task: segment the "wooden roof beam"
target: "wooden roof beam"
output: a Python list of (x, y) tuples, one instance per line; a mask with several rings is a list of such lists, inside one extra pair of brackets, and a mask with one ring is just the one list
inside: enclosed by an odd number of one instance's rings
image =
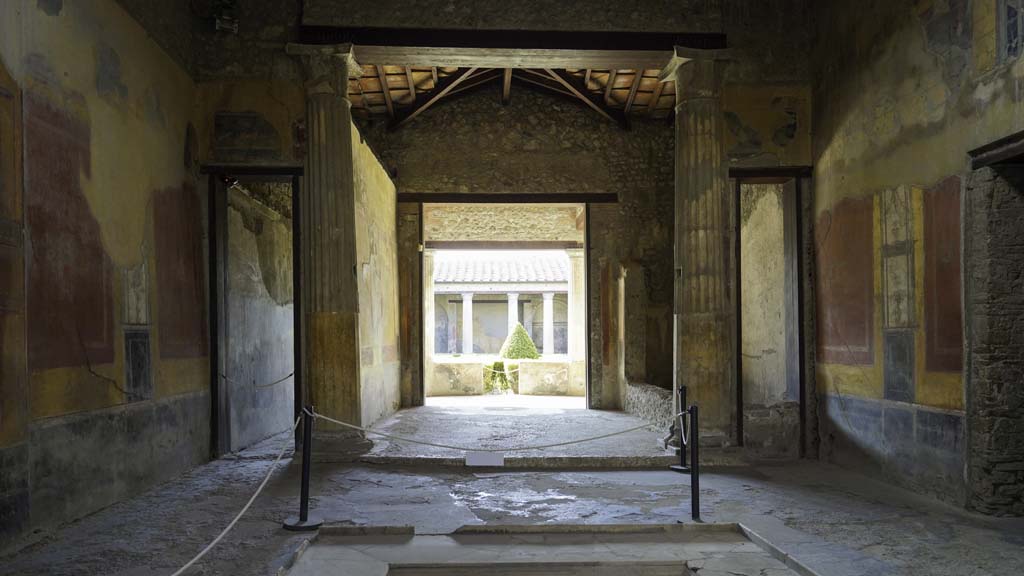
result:
[(618, 124), (625, 129), (629, 129), (628, 119), (622, 111), (610, 108), (599, 97), (592, 94), (583, 84), (582, 80), (562, 70), (545, 69), (548, 74), (589, 107), (607, 119)]
[(623, 111), (627, 116), (630, 112), (632, 107), (641, 82), (643, 74), (643, 70), (635, 70), (635, 74)]
[(446, 77), (437, 84), (434, 91), (427, 93), (422, 93), (413, 103), (412, 107), (408, 110), (395, 116), (389, 125), (389, 130), (394, 130), (408, 123), (414, 118), (432, 106), (475, 72), (478, 68), (465, 68), (456, 73)]
[(647, 116), (653, 116), (654, 112), (655, 112), (662, 93), (664, 89), (665, 83), (661, 82), (658, 82), (655, 87), (651, 95), (646, 111)]
[(377, 65), (376, 68), (378, 77), (380, 82), (383, 95), (389, 118), (394, 118), (395, 114), (394, 107), (387, 80), (387, 76), (383, 65)]
[(512, 78), (531, 86), (542, 88), (548, 91), (559, 94), (573, 100), (577, 100), (576, 96), (563, 88), (558, 84), (548, 79), (524, 74), (522, 70), (514, 70)]
[(512, 73), (512, 68), (505, 68), (503, 71), (503, 77), (502, 98), (501, 100), (502, 104), (507, 106), (510, 102), (510, 97)]

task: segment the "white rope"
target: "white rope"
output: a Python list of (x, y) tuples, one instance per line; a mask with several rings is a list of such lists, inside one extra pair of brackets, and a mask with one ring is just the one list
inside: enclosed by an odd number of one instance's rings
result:
[(648, 423), (628, 429), (592, 437), (557, 443), (543, 445), (507, 448), (471, 448), (433, 443), (410, 439), (364, 428), (334, 419), (314, 411), (313, 415), (318, 418), (352, 429), (398, 441), (414, 444), (466, 452), (515, 452), (551, 448), (583, 443), (624, 434), (653, 426)]
[[(290, 442), (286, 442), (284, 446), (275, 459), (262, 482), (242, 509), (217, 537), (200, 552), (187, 563), (178, 570), (171, 575), (173, 576), (179, 576), (204, 556), (222, 540), (248, 510), (265, 487), (280, 461), (290, 445)], [(293, 425), (292, 432), (296, 429), (302, 417), (300, 416)]]

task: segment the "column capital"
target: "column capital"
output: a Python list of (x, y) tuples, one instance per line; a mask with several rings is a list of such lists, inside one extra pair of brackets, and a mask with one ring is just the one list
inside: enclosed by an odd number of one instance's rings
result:
[(553, 292), (543, 292), (542, 295), (544, 300), (553, 300), (555, 293)]
[(325, 94), (334, 94), (347, 99), (349, 78), (359, 78), (363, 72), (361, 66), (356, 62), (351, 44), (317, 45), (290, 43), (285, 46), (286, 53), (299, 59), (304, 70), (306, 91), (308, 95)]
[(460, 294), (464, 301), (465, 300), (470, 300), (470, 302), (473, 298), (475, 293), (473, 292), (464, 292)]
[(721, 82), (718, 74), (719, 62), (729, 61), (729, 54), (727, 50), (702, 50), (676, 46), (671, 60), (659, 75), (659, 81), (664, 82), (674, 81), (676, 85), (676, 100), (677, 106), (686, 100), (702, 98), (719, 98), (721, 94)]

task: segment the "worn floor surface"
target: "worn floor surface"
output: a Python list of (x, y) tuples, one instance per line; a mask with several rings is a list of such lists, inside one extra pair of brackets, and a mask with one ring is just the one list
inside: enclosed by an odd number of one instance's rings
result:
[(691, 524), (629, 529), (614, 528), (581, 532), (575, 527), (544, 527), (545, 533), (536, 532), (535, 527), (503, 527), (492, 531), (482, 528), (451, 535), (341, 534), (323, 533), (302, 555), (290, 572), (290, 576), (319, 576), (341, 574), (348, 576), (477, 576), (484, 574), (492, 576), (677, 576), (696, 573), (702, 576), (798, 576), (796, 572), (749, 539), (733, 525)]
[[(374, 426), (374, 430), (430, 443), (471, 448), (506, 448), (553, 444), (609, 434), (646, 425), (646, 421), (626, 413), (583, 409), (583, 398), (512, 396), (430, 397), (426, 406), (402, 410)], [(671, 452), (665, 450), (662, 439), (666, 431), (647, 426), (641, 429), (580, 444), (573, 444), (540, 450), (513, 451), (505, 453), (505, 466), (534, 468), (547, 467), (661, 467), (671, 463), (674, 458)], [(377, 437), (373, 449), (362, 459), (369, 463), (414, 465), (427, 464), (463, 465), (465, 452), (443, 448), (398, 442)]]
[[(903, 574), (940, 576), (1024, 574), (1024, 522), (972, 515), (829, 465), (806, 462), (785, 465), (710, 472), (702, 476), (702, 517), (709, 522), (739, 521), (824, 574)], [(689, 520), (688, 477), (665, 471), (524, 471), (475, 473), (464, 469), (387, 468), (362, 464), (317, 464), (314, 469), (312, 506), (330, 522), (364, 525), (413, 525), (418, 533), (447, 534), (464, 525), (583, 524), (663, 524)], [(213, 462), (131, 500), (109, 508), (49, 534), (36, 534), (36, 542), (16, 553), (0, 556), (0, 575), (132, 575), (171, 574), (211, 540), (241, 508), (270, 466), (276, 439), (234, 458)], [(224, 541), (190, 573), (208, 575), (272, 574), (308, 536), (282, 531), (280, 521), (297, 510), (298, 461), (286, 459), (254, 506)]]

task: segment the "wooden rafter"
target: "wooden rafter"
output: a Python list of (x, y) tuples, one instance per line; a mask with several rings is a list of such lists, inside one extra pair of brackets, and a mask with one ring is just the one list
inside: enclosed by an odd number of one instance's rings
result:
[(605, 103), (610, 105), (612, 101), (611, 97), (617, 75), (617, 70), (611, 68), (606, 84), (604, 97)]
[(389, 129), (394, 130), (407, 123), (436, 103), (464, 81), (474, 74), (477, 68), (462, 68), (456, 73), (446, 77), (437, 84), (434, 90), (429, 93), (422, 93), (414, 102), (410, 109), (395, 116), (389, 125)]
[(387, 111), (389, 117), (394, 118), (395, 112), (390, 90), (387, 81), (387, 76), (383, 65), (376, 65), (377, 73), (380, 83)]
[(638, 70), (635, 70), (634, 79), (631, 85), (630, 89), (624, 108), (624, 114), (628, 115), (632, 107), (641, 82), (643, 75), (643, 70)]
[(503, 71), (499, 69), (490, 69), (473, 75), (462, 82), (448, 93), (446, 97), (450, 97), (454, 95), (480, 86), (488, 83), (503, 76)]
[(531, 86), (539, 87), (549, 91), (554, 92), (574, 100), (577, 99), (575, 95), (561, 87), (561, 85), (548, 79), (524, 74), (522, 70), (515, 70), (513, 74), (513, 79), (527, 84)]
[(411, 67), (406, 67), (405, 70), (407, 81), (408, 82), (410, 95), (412, 100), (415, 100), (416, 96), (416, 87), (412, 69)]
[(503, 72), (502, 104), (507, 106), (510, 102), (510, 97), (512, 73), (512, 68), (505, 68)]
[(585, 104), (609, 120), (618, 124), (625, 129), (629, 128), (628, 118), (622, 111), (610, 108), (598, 97), (592, 94), (586, 87), (579, 78), (571, 75), (562, 70), (544, 69), (548, 74)]
[(650, 97), (646, 111), (646, 113), (649, 117), (654, 115), (663, 90), (665, 85), (665, 82), (658, 82), (655, 87), (653, 92)]

